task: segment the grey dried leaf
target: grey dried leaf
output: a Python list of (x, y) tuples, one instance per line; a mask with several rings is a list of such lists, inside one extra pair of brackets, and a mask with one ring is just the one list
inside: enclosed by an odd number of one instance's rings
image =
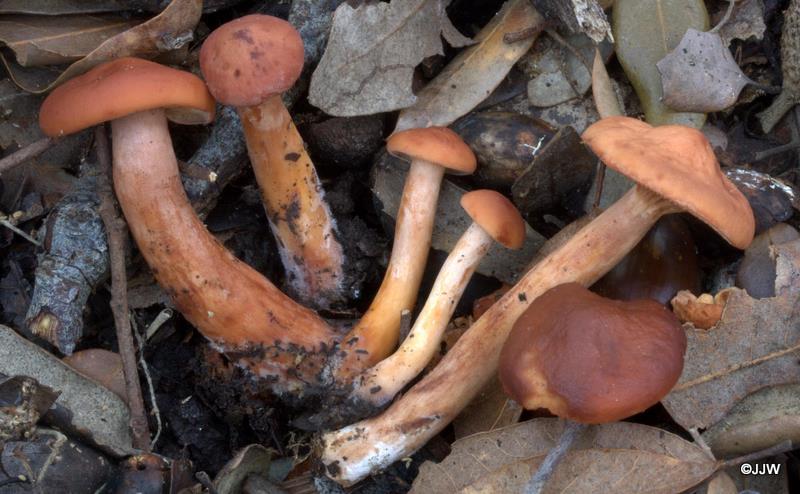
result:
[(800, 351), (800, 308), (795, 304), (800, 291), (800, 240), (773, 246), (776, 260), (775, 298), (753, 299), (744, 290), (732, 289), (720, 322), (710, 330), (698, 330), (687, 324), (687, 349), (682, 376), (671, 392), (662, 402), (675, 421), (685, 428), (707, 428), (721, 420), (735, 404), (749, 394), (767, 386), (800, 382), (800, 367), (796, 364)]
[(311, 79), (309, 101), (329, 114), (337, 116), (354, 116), (390, 111), (411, 106), (416, 100), (411, 85), (414, 68), (426, 57), (443, 53), (441, 35), (453, 46), (464, 46), (472, 41), (461, 35), (450, 22), (444, 12), (449, 0), (394, 0), (390, 3), (365, 4), (355, 9), (346, 3), (339, 6), (334, 15), (327, 48)]
[[(618, 422), (591, 427), (582, 432), (547, 484), (545, 492), (608, 492), (611, 485), (615, 493), (655, 493), (678, 492), (697, 484), (713, 472), (714, 462), (697, 446), (661, 429), (633, 423)], [(423, 464), (411, 490), (414, 494), (449, 492), (470, 492), (493, 493), (520, 492), (547, 453), (557, 443), (565, 423), (557, 419), (535, 419), (526, 422), (460, 439), (453, 444), (451, 454), (438, 464), (427, 462)]]
[(728, 46), (733, 39), (747, 40), (751, 38), (758, 40), (762, 40), (766, 27), (764, 20), (764, 5), (763, 0), (744, 0), (736, 3), (732, 14), (729, 20), (720, 28), (719, 33), (725, 45)]
[(656, 64), (661, 75), (663, 90), (663, 102), (673, 110), (705, 113), (719, 111), (732, 106), (736, 101), (741, 91), (751, 80), (745, 76), (734, 60), (729, 50), (717, 33), (703, 32), (689, 28), (676, 48)]

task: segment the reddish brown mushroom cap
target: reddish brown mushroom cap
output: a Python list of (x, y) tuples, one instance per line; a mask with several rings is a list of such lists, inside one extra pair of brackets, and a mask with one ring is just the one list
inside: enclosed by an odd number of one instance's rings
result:
[(166, 110), (168, 118), (178, 123), (191, 124), (206, 124), (214, 119), (215, 103), (202, 80), (190, 73), (174, 69), (142, 59), (125, 57), (100, 65), (56, 88), (44, 101), (40, 110), (39, 123), (44, 133), (49, 136), (67, 135), (95, 125), (141, 111), (162, 108)]
[(304, 61), (304, 46), (300, 35), (290, 23), (272, 16), (253, 14), (236, 19), (221, 26), (209, 35), (200, 50), (200, 66), (209, 88), (214, 97), (223, 104), (239, 107), (255, 106), (271, 95), (281, 93), (289, 89), (301, 74)]
[(510, 249), (517, 249), (521, 247), (525, 238), (525, 224), (518, 210), (504, 195), (492, 190), (476, 190), (463, 195), (460, 201), (461, 205), (474, 222), (481, 226), (494, 240)]
[(448, 128), (442, 127), (430, 127), (411, 129), (398, 132), (389, 137), (387, 144), (387, 149), (390, 154), (409, 160), (418, 159), (437, 164), (458, 173), (470, 174), (474, 172), (477, 162), (474, 153), (458, 134)]
[(615, 116), (603, 119), (593, 124), (583, 133), (582, 138), (605, 164), (670, 200), (705, 222), (736, 248), (744, 249), (749, 245), (754, 235), (755, 223), (752, 211), (745, 197), (722, 173), (710, 144), (700, 131), (686, 126), (672, 125), (653, 127), (646, 123), (630, 117)]
[(681, 325), (669, 310), (652, 300), (628, 301), (615, 301), (603, 298), (574, 283), (556, 286), (537, 298), (517, 321), (501, 352), (499, 374), (504, 388), (509, 395), (528, 409), (545, 408), (559, 416), (586, 423), (603, 423), (619, 420), (644, 410), (661, 400), (676, 383), (682, 371), (686, 337)]

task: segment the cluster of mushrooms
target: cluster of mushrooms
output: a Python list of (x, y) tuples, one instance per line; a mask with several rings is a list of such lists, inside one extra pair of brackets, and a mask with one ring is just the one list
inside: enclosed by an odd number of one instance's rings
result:
[(474, 323), (432, 371), (395, 399), (421, 371), (438, 349), (443, 332), (470, 277), (494, 240), (511, 249), (522, 246), (525, 222), (505, 196), (485, 189), (463, 195), (462, 206), (474, 220), (451, 252), (409, 334), (399, 343), (402, 311), (414, 308), (429, 249), (440, 184), (445, 171), (468, 174), (476, 168), (475, 156), (458, 135), (446, 128), (415, 129), (394, 133), (387, 141), (388, 152), (411, 161), (397, 217), (393, 247), (385, 278), (369, 309), (349, 331), (340, 330), (280, 291), (269, 280), (230, 254), (206, 229), (193, 210), (182, 187), (166, 121), (205, 125), (213, 120), (216, 101), (239, 109), (250, 157), (288, 278), (301, 300), (317, 308), (343, 298), (343, 253), (317, 174), (280, 96), (299, 78), (303, 63), (303, 43), (291, 24), (270, 16), (252, 15), (232, 21), (213, 32), (202, 46), (200, 64), (206, 82), (191, 74), (135, 58), (123, 58), (101, 65), (55, 89), (41, 106), (40, 125), (49, 136), (66, 135), (109, 120), (112, 124), (114, 188), (139, 250), (178, 310), (220, 351), (272, 387), (276, 394), (300, 394), (335, 390), (342, 403), (373, 417), (321, 435), (321, 457), (329, 477), (348, 485), (416, 451), (453, 419), (499, 369), (505, 391), (527, 408), (546, 408), (557, 415), (589, 424), (619, 420), (654, 405), (672, 388), (681, 373), (686, 342), (684, 332), (672, 312), (654, 301), (619, 302), (606, 299), (585, 290), (618, 263), (664, 214), (686, 211), (707, 223), (732, 245), (744, 250), (754, 235), (754, 217), (744, 196), (725, 178), (704, 135), (695, 129), (679, 126), (652, 127), (634, 118), (605, 117), (585, 130), (583, 140), (606, 165), (632, 178), (638, 185), (536, 265)]

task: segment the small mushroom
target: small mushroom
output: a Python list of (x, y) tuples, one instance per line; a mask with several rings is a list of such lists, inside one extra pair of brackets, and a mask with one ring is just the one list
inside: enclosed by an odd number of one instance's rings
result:
[(369, 308), (357, 325), (342, 339), (340, 359), (335, 372), (338, 381), (347, 383), (360, 372), (374, 365), (389, 355), (398, 343), (401, 313), (414, 307), (428, 256), (440, 187), (445, 171), (468, 174), (475, 170), (476, 158), (470, 149), (456, 133), (445, 127), (431, 127), (422, 129), (412, 129), (394, 133), (387, 142), (387, 150), (394, 155), (411, 161), (397, 216), (391, 257), (382, 283)]
[(659, 402), (670, 390), (680, 377), (686, 345), (686, 336), (677, 318), (662, 305), (652, 300), (618, 301), (602, 297), (575, 283), (568, 283), (549, 290), (535, 300), (515, 323), (500, 355), (499, 376), (505, 392), (526, 409), (545, 408), (557, 416), (584, 423), (604, 423), (620, 420), (640, 412)]
[(392, 355), (366, 371), (355, 382), (355, 389), (350, 397), (378, 408), (387, 403), (422, 371), (438, 349), (443, 334), (461, 296), (477, 266), (495, 241), (510, 249), (521, 248), (525, 237), (525, 224), (519, 212), (505, 196), (492, 190), (476, 190), (461, 197), (461, 205), (473, 220), (446, 259), (430, 291), (430, 295), (410, 331), (400, 346)]
[(608, 117), (590, 126), (582, 138), (608, 166), (627, 175), (639, 184), (553, 252), (539, 262), (469, 328), (437, 366), (380, 415), (323, 435), (322, 460), (330, 477), (340, 483), (348, 485), (414, 452), (454, 419), (496, 372), (501, 349), (515, 322), (535, 298), (557, 285), (573, 282), (586, 286), (594, 283), (638, 243), (661, 216), (686, 210), (703, 220), (734, 246), (743, 249), (752, 241), (755, 220), (746, 199), (721, 172), (712, 149), (702, 133), (693, 128), (675, 125), (655, 127), (629, 117)]
[(344, 281), (342, 248), (336, 237), (336, 227), (325, 199), (322, 185), (300, 135), (282, 101), (281, 94), (292, 86), (301, 73), (304, 60), (303, 40), (292, 25), (281, 19), (265, 15), (255, 14), (238, 18), (219, 27), (208, 36), (200, 51), (200, 66), (211, 93), (220, 103), (237, 107), (242, 122), (251, 163), (263, 196), (263, 201), (272, 231), (276, 237), (289, 288), (305, 305), (325, 309), (345, 299), (348, 287)]

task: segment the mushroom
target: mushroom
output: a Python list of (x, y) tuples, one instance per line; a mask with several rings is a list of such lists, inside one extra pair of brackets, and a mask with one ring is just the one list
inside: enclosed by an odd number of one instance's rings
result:
[[(276, 376), (278, 385), (304, 383), (297, 360), (309, 353), (315, 354), (335, 340), (336, 333), (313, 312), (296, 304), (259, 273), (235, 258), (208, 232), (193, 210), (182, 187), (165, 117), (181, 123), (207, 123), (213, 119), (215, 103), (202, 81), (194, 75), (135, 58), (122, 58), (99, 66), (55, 89), (42, 104), (39, 125), (48, 136), (66, 135), (110, 119), (113, 139), (113, 175), (115, 191), (134, 238), (156, 279), (169, 295), (180, 312), (221, 350), (237, 352), (243, 360), (266, 353), (271, 359), (256, 358), (253, 370), (263, 376)], [(307, 358), (311, 373), (318, 364)]]
[[(401, 345), (392, 355), (366, 371), (356, 379), (352, 399), (379, 407), (387, 403), (407, 384), (421, 372), (437, 350), (445, 329), (465, 288), (476, 268), (491, 246), (492, 242), (496, 241), (508, 248), (517, 249), (523, 245), (525, 234), (525, 224), (519, 212), (505, 196), (492, 190), (476, 190), (462, 196), (461, 204), (473, 221), (447, 257), (432, 287), (428, 298), (415, 323)], [(354, 409), (364, 409), (360, 405)]]
[(336, 227), (325, 199), (322, 185), (302, 140), (281, 98), (281, 94), (292, 86), (301, 73), (304, 60), (303, 40), (292, 25), (281, 19), (265, 15), (254, 14), (238, 18), (219, 27), (208, 36), (200, 51), (200, 66), (211, 93), (222, 104), (236, 106), (241, 118), (251, 163), (260, 188), (270, 226), (276, 238), (289, 289), (303, 303), (312, 307), (325, 309), (345, 299), (347, 290), (343, 270), (344, 259), (342, 249), (336, 237)]
[(607, 272), (629, 252), (663, 214), (686, 210), (711, 225), (720, 235), (737, 248), (746, 249), (754, 234), (754, 218), (747, 201), (720, 171), (712, 149), (703, 134), (693, 128), (671, 125), (654, 128), (644, 122), (626, 117), (609, 117), (593, 124), (584, 132), (583, 139), (606, 164), (639, 183), (618, 201), (536, 265), (470, 327), (432, 372), (428, 374), (381, 414), (324, 435), (322, 458), (329, 476), (343, 484), (351, 484), (415, 451), (446, 426), (494, 375), (502, 346), (514, 323), (534, 299), (553, 287), (570, 281), (588, 286)]
[(664, 305), (652, 300), (616, 301), (596, 295), (577, 283), (567, 283), (553, 288), (536, 298), (516, 321), (500, 355), (499, 376), (505, 392), (526, 409), (545, 408), (557, 416), (583, 423), (597, 424), (620, 420), (640, 412), (655, 404), (668, 393), (680, 377), (686, 345), (686, 336), (679, 321)]
[(441, 181), (446, 170), (464, 174), (473, 173), (477, 161), (471, 150), (455, 132), (442, 126), (398, 131), (387, 140), (388, 153), (411, 161), (398, 211), (391, 257), (382, 283), (372, 303), (357, 325), (342, 339), (340, 355), (337, 362), (333, 362), (338, 383), (347, 383), (360, 372), (388, 356), (395, 347), (399, 336), (401, 313), (414, 307), (428, 256)]

